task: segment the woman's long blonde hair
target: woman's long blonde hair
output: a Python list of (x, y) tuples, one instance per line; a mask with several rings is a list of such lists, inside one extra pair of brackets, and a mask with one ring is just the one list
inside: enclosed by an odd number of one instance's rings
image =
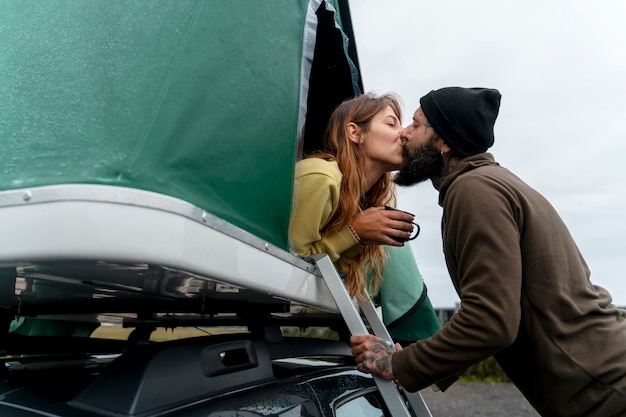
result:
[[(336, 212), (322, 232), (322, 236), (345, 227), (359, 212), (369, 207), (389, 205), (395, 206), (396, 198), (391, 172), (384, 173), (368, 190), (364, 151), (362, 147), (351, 141), (348, 135), (347, 124), (353, 121), (361, 130), (363, 135), (369, 131), (371, 122), (376, 114), (390, 106), (400, 121), (402, 121), (400, 99), (394, 94), (375, 95), (370, 92), (345, 101), (339, 105), (331, 115), (324, 137), (325, 151), (311, 156), (336, 160), (343, 176), (338, 207)], [(360, 299), (366, 298), (366, 290), (372, 295), (376, 294), (380, 287), (385, 260), (385, 253), (382, 245), (367, 245), (354, 259), (345, 275), (344, 282), (351, 296)]]

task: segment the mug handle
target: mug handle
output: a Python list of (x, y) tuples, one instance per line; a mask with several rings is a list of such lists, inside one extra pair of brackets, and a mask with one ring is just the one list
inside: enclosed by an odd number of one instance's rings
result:
[(409, 237), (407, 240), (408, 241), (409, 241), (416, 239), (419, 235), (421, 230), (420, 225), (414, 222), (411, 222), (415, 227), (414, 235)]

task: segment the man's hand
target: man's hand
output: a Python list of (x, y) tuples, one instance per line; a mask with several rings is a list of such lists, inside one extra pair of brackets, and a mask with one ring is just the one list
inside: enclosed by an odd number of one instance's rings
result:
[(402, 211), (386, 210), (382, 207), (370, 207), (360, 213), (351, 220), (350, 224), (358, 235), (362, 244), (369, 245), (378, 245), (403, 246), (403, 243), (396, 241), (392, 237), (400, 238), (401, 240), (405, 240), (409, 238), (413, 230), (413, 226), (410, 222), (414, 220), (413, 216)]
[[(351, 336), (350, 340), (351, 350), (355, 358), (357, 365), (357, 369), (362, 372), (371, 374), (387, 380), (396, 380), (392, 367), (392, 359), (393, 349), (382, 339), (376, 336), (371, 335), (359, 335)], [(400, 344), (395, 345), (397, 351), (401, 349)]]

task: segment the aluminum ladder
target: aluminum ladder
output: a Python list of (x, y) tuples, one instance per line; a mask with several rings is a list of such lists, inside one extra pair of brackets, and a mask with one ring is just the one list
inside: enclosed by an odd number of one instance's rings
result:
[[(327, 285), (351, 334), (360, 335), (371, 333), (362, 318), (365, 317), (373, 334), (385, 340), (394, 349), (394, 343), (370, 299), (360, 302), (358, 308), (353, 302), (339, 275), (327, 254), (316, 254), (306, 259), (314, 262)], [(412, 417), (433, 417), (419, 392), (411, 393), (400, 388), (394, 382), (373, 376), (376, 384), (392, 416), (397, 417), (403, 416)], [(413, 412), (409, 409), (409, 405)]]

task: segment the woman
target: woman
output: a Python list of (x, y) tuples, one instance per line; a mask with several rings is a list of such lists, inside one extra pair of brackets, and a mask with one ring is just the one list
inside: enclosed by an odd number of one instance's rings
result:
[(365, 94), (341, 103), (330, 117), (325, 136), (326, 152), (318, 152), (296, 164), (293, 216), (290, 227), (290, 237), (293, 249), (298, 255), (305, 257), (317, 253), (327, 253), (341, 274), (351, 296), (360, 299), (378, 295), (383, 308), (383, 319), (395, 340), (404, 343), (431, 336), (439, 327), (439, 322), (427, 298), (421, 277), (410, 248), (403, 245), (413, 230), (413, 216), (402, 211), (386, 210), (384, 206), (395, 206), (396, 199), (390, 171), (398, 169), (403, 161), (401, 110), (399, 99), (393, 94), (380, 95)]

